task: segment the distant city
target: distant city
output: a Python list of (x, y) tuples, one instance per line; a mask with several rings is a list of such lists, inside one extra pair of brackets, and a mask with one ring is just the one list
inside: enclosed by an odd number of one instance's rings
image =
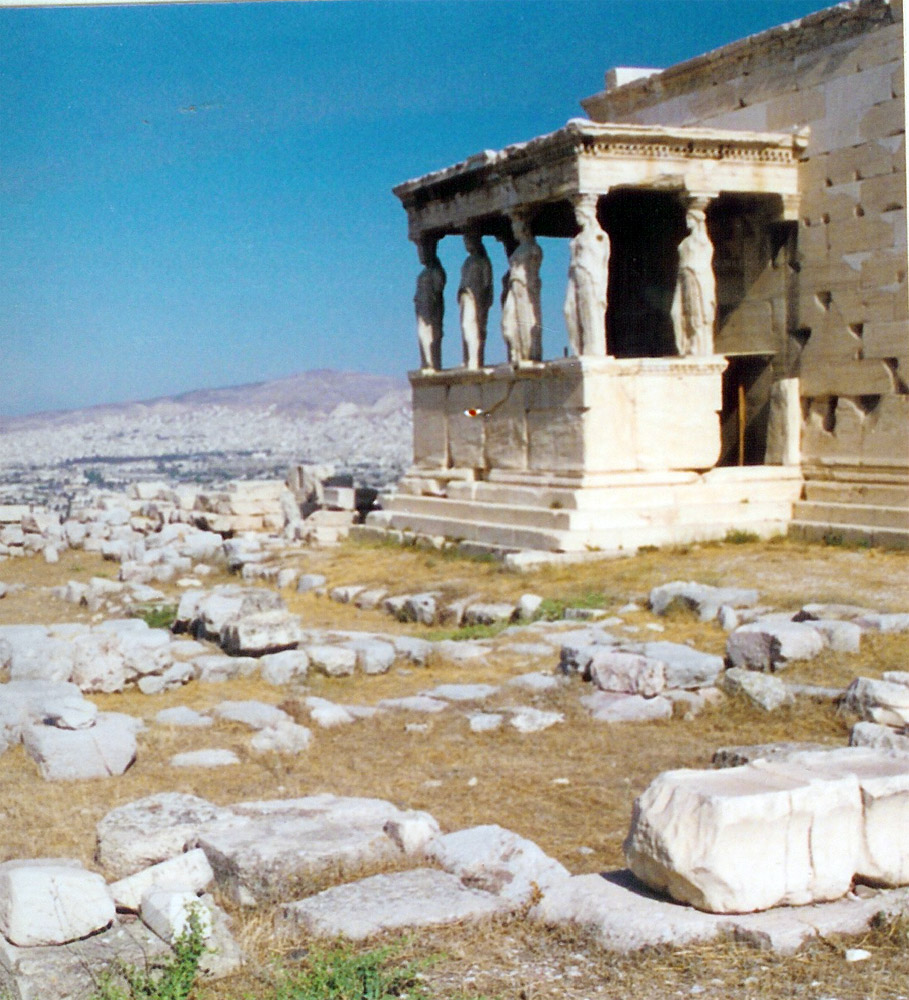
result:
[(121, 490), (132, 482), (151, 479), (211, 486), (232, 480), (285, 477), (289, 466), (310, 463), (333, 466), (336, 473), (352, 475), (355, 483), (381, 488), (397, 479), (411, 459), (411, 396), (405, 382), (387, 377), (320, 370), (261, 384), (206, 390), (148, 401), (0, 419), (0, 503), (32, 503), (63, 511), (87, 493), (101, 489)]

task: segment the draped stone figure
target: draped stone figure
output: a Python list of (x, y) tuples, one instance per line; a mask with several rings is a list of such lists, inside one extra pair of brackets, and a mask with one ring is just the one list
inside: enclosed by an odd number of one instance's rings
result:
[(503, 304), (502, 331), (509, 355), (509, 361), (513, 363), (529, 360), (539, 361), (542, 357), (542, 330), (540, 314), (540, 299), (541, 283), (539, 274), (543, 252), (533, 237), (529, 223), (520, 216), (513, 216), (511, 222), (517, 245), (509, 258), (508, 284)]
[(688, 234), (678, 247), (679, 258), (678, 277), (672, 307), (672, 317), (679, 356), (708, 355), (713, 354), (713, 338), (716, 313), (716, 283), (713, 268), (713, 246), (707, 232), (705, 211), (698, 206), (687, 211)]
[(581, 231), (570, 241), (570, 257), (564, 313), (571, 353), (576, 356), (587, 355), (606, 356), (605, 316), (607, 305), (607, 288), (610, 245), (608, 236), (600, 226), (596, 213), (597, 195), (584, 195), (575, 200), (575, 217)]
[(418, 277), (414, 299), (421, 361), (421, 369), (441, 370), (441, 345), (443, 333), (444, 295), (446, 275), (436, 253), (437, 239), (425, 238), (418, 243), (419, 260), (424, 266)]
[(488, 315), (493, 301), (493, 282), (492, 267), (480, 235), (468, 232), (463, 238), (468, 254), (461, 269), (461, 278), (458, 294), (465, 366), (469, 369), (477, 369), (483, 367)]

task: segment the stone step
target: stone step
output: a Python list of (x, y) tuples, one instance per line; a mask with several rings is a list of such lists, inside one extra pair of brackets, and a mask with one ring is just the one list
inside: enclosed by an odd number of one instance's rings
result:
[(567, 544), (572, 548), (584, 546), (570, 545), (572, 539), (569, 532), (528, 527), (520, 527), (513, 524), (478, 521), (465, 521), (454, 524), (449, 516), (400, 512), (392, 514), (389, 529), (433, 537), (446, 537), (452, 540), (483, 543), (497, 549), (507, 550), (536, 549), (547, 551), (564, 551)]
[(790, 533), (795, 537), (813, 541), (829, 541), (835, 538), (851, 544), (868, 544), (888, 548), (909, 549), (909, 530), (883, 527), (873, 528), (860, 524), (835, 524), (808, 521), (799, 517), (790, 524)]
[(806, 500), (797, 502), (794, 509), (794, 519), (800, 522), (825, 523), (832, 526), (843, 525), (860, 525), (869, 528), (882, 528), (909, 531), (909, 506), (886, 506), (867, 504), (852, 504)]
[(871, 505), (876, 506), (909, 508), (909, 484), (893, 483), (880, 483), (846, 482), (831, 480), (816, 480), (806, 479), (804, 486), (805, 500), (830, 503)]
[(778, 521), (782, 532), (791, 518), (792, 500), (728, 500), (703, 502), (699, 496), (676, 496), (663, 494), (646, 505), (631, 504), (587, 510), (567, 510), (462, 501), (434, 497), (392, 496), (386, 509), (392, 516), (391, 525), (398, 528), (407, 517), (425, 515), (445, 519), (460, 532), (461, 525), (472, 523), (488, 523), (550, 531), (598, 532), (662, 526), (698, 525), (702, 524), (725, 525), (729, 528), (747, 528), (753, 522)]

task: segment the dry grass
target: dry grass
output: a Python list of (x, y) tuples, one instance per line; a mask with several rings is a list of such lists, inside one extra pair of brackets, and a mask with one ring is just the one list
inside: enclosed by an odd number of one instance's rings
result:
[[(554, 692), (534, 696), (505, 684), (484, 710), (527, 704), (563, 712), (566, 721), (539, 734), (522, 735), (510, 727), (484, 734), (471, 734), (462, 706), (431, 716), (390, 713), (315, 734), (311, 749), (300, 756), (254, 755), (249, 749), (249, 729), (221, 722), (206, 730), (180, 730), (152, 725), (140, 735), (138, 762), (119, 779), (58, 785), (42, 782), (20, 747), (4, 754), (0, 782), (4, 857), (71, 856), (92, 863), (95, 824), (112, 807), (164, 789), (195, 793), (218, 803), (324, 793), (383, 797), (403, 807), (427, 810), (448, 830), (495, 822), (534, 840), (576, 874), (623, 865), (621, 850), (634, 797), (661, 771), (677, 767), (706, 767), (716, 746), (787, 739), (843, 745), (852, 720), (840, 716), (833, 705), (804, 700), (770, 715), (736, 701), (707, 711), (695, 720), (612, 726), (593, 722), (577, 702), (583, 683), (574, 678)], [(443, 954), (429, 974), (441, 997), (478, 996), (513, 999), (686, 996), (696, 984), (706, 997), (909, 997), (909, 948), (878, 931), (867, 939), (873, 959), (853, 965), (843, 962), (839, 943), (817, 944), (787, 959), (728, 943), (621, 958), (604, 953), (581, 934), (556, 933), (514, 918), (478, 928), (462, 927), (419, 933), (408, 946), (416, 955)], [(794, 608), (808, 600), (836, 600), (888, 610), (909, 610), (909, 556), (783, 542), (769, 545), (704, 546), (514, 575), (488, 563), (450, 560), (437, 554), (352, 544), (333, 550), (292, 556), (301, 569), (325, 573), (331, 586), (350, 583), (389, 587), (392, 592), (437, 589), (456, 597), (476, 592), (489, 599), (513, 599), (530, 590), (566, 602), (601, 593), (610, 612), (672, 578), (760, 588), (765, 603)], [(497, 646), (497, 653), (482, 664), (459, 666), (440, 661), (376, 677), (310, 678), (305, 688), (272, 688), (253, 677), (220, 684), (196, 684), (149, 698), (136, 692), (93, 697), (100, 707), (151, 719), (160, 708), (181, 704), (205, 710), (226, 699), (256, 699), (282, 705), (307, 723), (301, 699), (310, 693), (341, 702), (367, 704), (453, 682), (501, 682), (524, 671), (554, 668), (558, 654), (538, 659)], [(0, 564), (0, 579), (27, 586), (0, 602), (0, 623), (88, 620), (87, 611), (51, 599), (43, 588), (68, 580), (114, 573), (115, 566), (85, 553), (67, 553), (56, 567), (34, 558)], [(831, 653), (789, 669), (787, 679), (841, 687), (859, 673), (875, 676), (887, 669), (906, 668), (904, 637), (869, 635), (859, 656)], [(271, 936), (268, 913), (236, 912), (237, 932), (255, 959), (249, 970), (203, 994), (203, 1000), (261, 993), (265, 962), (284, 947)], [(425, 634), (423, 629), (309, 594), (286, 593), (288, 605), (310, 625)], [(721, 653), (726, 638), (719, 628), (682, 613), (660, 620), (644, 610), (624, 614), (633, 638), (665, 638)], [(174, 753), (202, 747), (228, 747), (242, 762), (226, 770), (173, 769), (166, 763)], [(409, 722), (425, 723), (426, 732), (406, 728)], [(645, 628), (649, 623), (666, 627), (660, 635)]]

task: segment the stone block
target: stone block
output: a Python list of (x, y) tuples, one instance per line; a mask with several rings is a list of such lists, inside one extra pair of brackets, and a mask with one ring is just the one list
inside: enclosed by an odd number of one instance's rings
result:
[(26, 727), (23, 732), (23, 741), (27, 754), (37, 763), (44, 780), (83, 780), (121, 775), (135, 761), (137, 750), (135, 720), (129, 716), (116, 713), (98, 713), (93, 727), (76, 730), (61, 729), (51, 725), (38, 724)]
[(296, 679), (302, 679), (306, 677), (310, 662), (309, 657), (304, 649), (294, 649), (271, 654), (267, 654), (260, 659), (260, 674), (263, 681), (275, 685), (282, 685), (290, 683)]
[(846, 690), (843, 702), (846, 707), (867, 721), (899, 728), (909, 725), (909, 689), (906, 685), (889, 681), (859, 677), (854, 680)]
[(738, 667), (733, 667), (726, 671), (722, 679), (722, 688), (730, 695), (743, 695), (754, 704), (766, 711), (772, 711), (794, 700), (785, 685), (777, 678)]
[(684, 644), (665, 641), (644, 643), (643, 649), (646, 656), (662, 661), (665, 686), (672, 689), (683, 689), (698, 688), (713, 685), (723, 669), (723, 659), (719, 656), (702, 652)]
[(0, 931), (12, 944), (24, 947), (62, 944), (85, 937), (110, 925), (116, 919), (114, 902), (102, 877), (86, 870), (77, 862), (64, 859), (11, 860), (0, 865)]
[(312, 669), (327, 676), (337, 677), (342, 676), (349, 676), (355, 672), (357, 664), (357, 655), (354, 650), (338, 646), (315, 644), (306, 644), (305, 648)]
[(214, 706), (213, 713), (217, 718), (228, 721), (237, 722), (257, 730), (291, 721), (291, 717), (285, 712), (275, 706), (257, 701), (226, 701)]
[[(625, 850), (632, 871), (653, 888), (668, 891), (674, 898), (711, 912), (742, 913), (782, 905), (797, 905), (843, 897), (856, 874), (891, 885), (909, 878), (904, 866), (909, 862), (909, 844), (898, 831), (904, 828), (909, 800), (909, 757), (859, 748), (797, 754), (781, 761), (759, 760), (752, 764), (713, 772), (675, 771), (660, 775), (636, 802)], [(785, 863), (768, 865), (767, 858), (785, 859)]]
[(214, 874), (203, 851), (197, 848), (118, 880), (108, 887), (117, 907), (138, 913), (144, 893), (153, 888), (178, 887), (189, 889), (195, 893), (202, 892), (214, 878)]
[(221, 631), (221, 643), (228, 655), (256, 656), (296, 648), (302, 637), (299, 617), (281, 609), (275, 609), (246, 615), (226, 625)]
[(275, 925), (278, 933), (293, 935), (304, 934), (325, 937), (344, 937), (360, 941), (381, 932), (483, 919), (505, 909), (508, 905), (490, 893), (464, 886), (456, 876), (432, 869), (417, 869), (412, 871), (379, 875), (330, 889), (300, 901), (283, 905), (276, 917)]
[(230, 810), (215, 805), (199, 797), (175, 792), (165, 792), (146, 797), (115, 808), (106, 814), (97, 825), (97, 858), (112, 879), (120, 879), (167, 859), (179, 856), (195, 838), (199, 829), (209, 822), (232, 815)]
[(412, 389), (413, 409), (413, 450), (414, 464), (419, 467), (430, 468), (443, 468), (448, 466), (448, 421), (447, 386), (413, 383)]
[(355, 654), (358, 669), (365, 674), (372, 675), (387, 673), (395, 661), (397, 654), (394, 646), (391, 642), (375, 638), (363, 638), (351, 640), (345, 643), (345, 647), (352, 650)]
[[(883, 137), (896, 136), (905, 132), (906, 123), (904, 102), (896, 98), (891, 98), (874, 105), (865, 111), (861, 118), (859, 125), (859, 135), (864, 140), (871, 140)], [(890, 86), (888, 72), (886, 88), (889, 97)]]
[(250, 741), (250, 746), (253, 751), (261, 753), (297, 754), (307, 750), (312, 740), (312, 733), (308, 728), (288, 720), (267, 727), (257, 732)]
[(491, 893), (518, 905), (529, 902), (538, 891), (546, 891), (553, 885), (569, 877), (569, 872), (558, 862), (548, 856), (533, 842), (497, 825), (488, 825), (470, 828), (438, 837), (427, 846), (426, 854), (446, 871), (455, 875), (465, 884)]
[(580, 702), (588, 709), (595, 720), (612, 723), (629, 722), (644, 722), (671, 718), (673, 713), (672, 701), (660, 695), (648, 699), (640, 695), (619, 694), (610, 692), (598, 692), (591, 695), (581, 697)]
[(245, 904), (276, 898), (277, 893), (287, 894), (289, 885), (299, 884), (321, 872), (351, 870), (370, 864), (381, 864), (402, 857), (401, 848), (384, 829), (389, 822), (425, 815), (399, 810), (389, 803), (377, 799), (347, 798), (324, 794), (298, 799), (244, 803), (233, 808), (234, 816), (210, 824), (198, 834), (198, 843), (205, 851), (214, 870), (219, 887), (236, 901)]
[(789, 662), (796, 660), (810, 659), (822, 652), (826, 645), (825, 637), (813, 624), (785, 621), (759, 621), (737, 627), (728, 637), (726, 648), (727, 660), (735, 667), (744, 667), (751, 670), (770, 671), (781, 669)]
[(607, 646), (595, 650), (591, 658), (587, 669), (594, 684), (602, 691), (651, 697), (660, 693), (665, 687), (664, 663), (660, 660), (639, 654), (615, 650)]
[(212, 921), (210, 912), (200, 901), (195, 892), (187, 888), (169, 888), (153, 886), (146, 890), (141, 899), (140, 914), (144, 923), (165, 942), (172, 944), (188, 929), (192, 912), (196, 914), (203, 939), (207, 939), (212, 933)]
[(853, 726), (850, 735), (850, 746), (861, 747), (867, 747), (885, 750), (896, 750), (905, 753), (909, 753), (909, 733), (889, 726), (867, 721), (860, 721)]

